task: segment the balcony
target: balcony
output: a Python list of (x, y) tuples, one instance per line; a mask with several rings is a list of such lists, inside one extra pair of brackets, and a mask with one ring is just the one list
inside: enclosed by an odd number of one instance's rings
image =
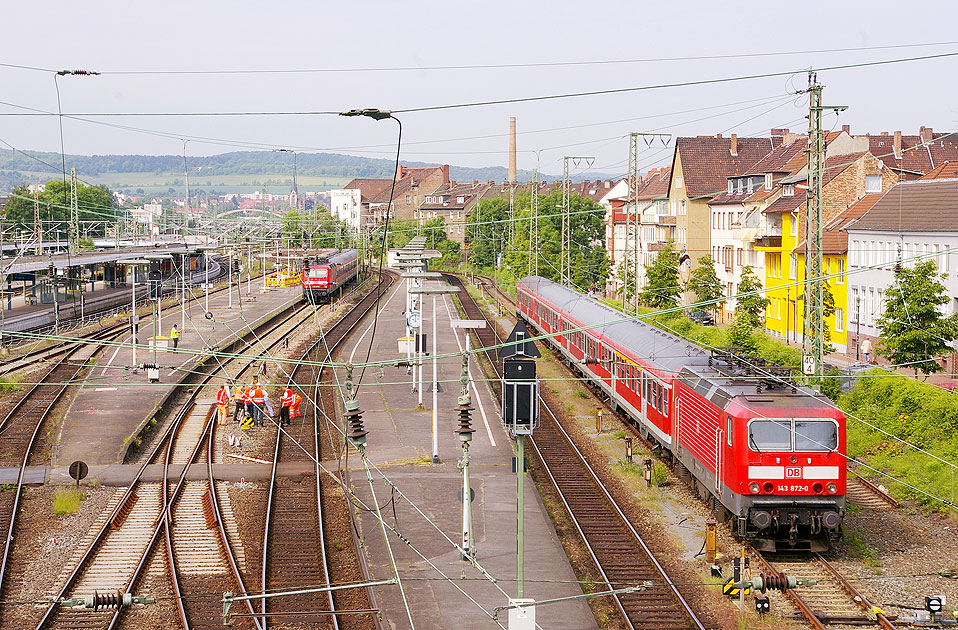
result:
[(663, 242), (651, 242), (646, 244), (646, 250), (650, 252), (658, 252), (664, 249), (667, 243)]
[(658, 215), (658, 224), (663, 225), (676, 225), (676, 217), (673, 215)]
[(757, 248), (780, 248), (782, 244), (782, 235), (772, 235), (766, 234), (756, 238), (753, 242), (753, 246)]

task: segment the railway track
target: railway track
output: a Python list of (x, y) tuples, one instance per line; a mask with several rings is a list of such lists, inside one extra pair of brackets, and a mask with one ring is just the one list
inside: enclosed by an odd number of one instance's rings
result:
[(787, 591), (784, 596), (793, 604), (804, 619), (816, 630), (825, 630), (827, 625), (843, 625), (868, 626), (890, 630), (894, 629), (893, 619), (875, 611), (872, 604), (836, 569), (820, 555), (806, 556), (777, 556), (773, 561), (753, 549), (752, 554), (757, 560), (762, 572), (773, 574), (782, 572), (800, 579), (815, 580), (815, 585)]
[[(19, 468), (17, 480), (11, 492), (0, 492), (0, 525), (6, 533), (0, 565), (0, 600), (9, 590), (10, 556), (15, 538), (18, 512), (27, 468), (34, 450), (40, 440), (42, 428), (56, 405), (62, 398), (71, 383), (79, 377), (84, 367), (70, 361), (75, 358), (88, 359), (97, 353), (100, 348), (75, 344), (62, 354), (57, 362), (16, 404), (0, 422), (0, 466)], [(92, 341), (106, 339), (117, 332), (112, 328), (89, 336)], [(3, 609), (0, 606), (0, 624), (4, 622)]]
[(881, 488), (866, 478), (855, 473), (847, 476), (846, 491), (846, 497), (848, 501), (860, 507), (868, 509), (884, 509), (900, 507), (900, 503), (893, 497)]
[[(193, 550), (188, 541), (183, 541), (184, 530), (175, 531), (180, 520), (188, 532), (196, 528), (190, 520), (192, 502), (182, 500), (187, 494), (186, 473), (190, 465), (200, 459), (214, 423), (211, 381), (226, 367), (221, 363), (207, 369), (205, 374), (193, 374), (185, 380), (196, 385), (173, 420), (140, 466), (130, 486), (122, 490), (81, 547), (84, 551), (59, 580), (57, 589), (36, 628), (82, 627), (117, 628), (123, 610), (92, 611), (62, 610), (56, 602), (61, 598), (98, 592), (132, 592), (144, 577), (161, 539), (165, 539), (178, 616), (183, 627), (222, 626), (222, 609), (217, 600), (215, 616), (197, 602), (210, 599), (209, 594), (228, 590), (246, 594), (238, 571), (219, 570), (198, 580), (192, 580), (197, 563), (195, 555), (185, 572), (179, 565), (185, 549)], [(241, 351), (259, 342), (257, 338), (276, 336), (259, 356), (282, 341), (283, 334), (306, 319), (303, 308), (297, 307), (276, 316), (254, 335), (234, 342), (228, 351)], [(206, 557), (199, 564), (208, 562), (227, 567), (236, 566), (229, 543), (218, 536), (213, 558)], [(141, 480), (147, 466), (154, 462), (163, 462), (166, 483), (148, 483)], [(174, 483), (169, 483), (170, 465), (182, 464), (182, 471)], [(247, 361), (241, 372), (255, 365), (256, 358)], [(197, 586), (201, 586), (203, 598), (197, 598)], [(198, 555), (205, 555), (209, 549), (199, 548)], [(254, 627), (241, 621), (239, 627)]]
[[(302, 414), (288, 427), (278, 427), (266, 511), (261, 582), (262, 591), (289, 590), (331, 584), (334, 571), (330, 566), (329, 544), (324, 525), (324, 483), (319, 464), (323, 458), (329, 459), (338, 442), (326, 425), (325, 414), (310, 402), (320, 397), (319, 384), (326, 370), (297, 364), (288, 376), (290, 385), (303, 396)], [(285, 627), (331, 628), (339, 630), (342, 623), (335, 611), (344, 609), (338, 602), (348, 596), (327, 593), (295, 596), (260, 600), (260, 624), (265, 630), (273, 620)], [(327, 330), (324, 336), (307, 350), (303, 358), (318, 362), (330, 360), (332, 354), (375, 305), (377, 291), (367, 295), (340, 320)], [(279, 479), (277, 475), (279, 464), (284, 461), (310, 461), (314, 462), (313, 476), (297, 482)], [(367, 615), (350, 615), (348, 625), (353, 626), (372, 623)], [(394, 281), (390, 274), (378, 291), (385, 294)], [(363, 609), (370, 609), (367, 601)]]
[[(554, 486), (607, 588), (612, 589), (651, 581), (656, 585), (650, 589), (612, 596), (624, 621), (629, 628), (655, 630), (691, 629), (704, 630), (704, 625), (602, 482), (552, 410), (543, 400), (541, 404), (541, 424), (532, 438), (532, 446)], [(469, 318), (488, 319), (473, 298), (464, 290), (459, 293), (463, 308)], [(481, 346), (488, 347), (502, 343), (493, 320), (489, 326), (477, 331)], [(461, 278), (446, 274), (451, 285), (462, 286)], [(487, 352), (487, 358), (498, 374), (496, 359)]]

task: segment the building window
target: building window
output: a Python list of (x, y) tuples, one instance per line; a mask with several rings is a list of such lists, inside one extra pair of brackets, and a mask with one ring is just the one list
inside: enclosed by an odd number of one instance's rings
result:
[(772, 186), (772, 175), (771, 173), (767, 173), (766, 175), (765, 173), (765, 178), (764, 187), (766, 191), (771, 190)]
[(684, 186), (684, 179), (682, 176), (678, 176), (675, 180), (675, 187), (678, 189), (682, 189)]
[(837, 261), (837, 273), (836, 284), (844, 284), (845, 260), (840, 257)]
[(680, 208), (680, 214), (685, 216), (686, 212), (686, 200), (682, 199), (684, 200), (681, 200), (679, 210)]
[(835, 325), (836, 332), (844, 332), (844, 311), (840, 308), (836, 308), (835, 312), (835, 316), (836, 320)]
[(865, 180), (865, 193), (880, 193), (882, 188), (881, 175), (866, 175)]
[(405, 200), (406, 204), (407, 204), (411, 203), (411, 198), (408, 194), (405, 198)]
[(789, 279), (796, 279), (797, 267), (797, 258), (796, 254), (791, 254), (790, 259), (790, 266)]
[(727, 185), (728, 185), (727, 192), (730, 195), (734, 193), (734, 181), (731, 179), (729, 179)]
[(850, 255), (850, 263), (853, 268), (859, 266), (860, 256), (859, 252), (860, 244), (856, 239), (851, 242)]
[(790, 234), (793, 238), (798, 236), (798, 222), (799, 224), (798, 216), (794, 214), (790, 214)]
[(785, 184), (783, 187), (783, 196), (794, 196), (795, 192), (795, 184)]
[(750, 177), (747, 181), (747, 193), (752, 195), (753, 191), (753, 182), (751, 178)]
[(737, 194), (742, 194), (743, 190), (743, 183), (742, 179), (738, 179), (737, 182)]

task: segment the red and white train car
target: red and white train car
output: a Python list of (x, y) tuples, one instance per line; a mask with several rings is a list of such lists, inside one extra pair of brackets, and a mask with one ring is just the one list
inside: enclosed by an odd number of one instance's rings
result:
[(770, 369), (762, 369), (736, 355), (711, 352), (653, 326), (634, 320), (624, 321), (623, 314), (587, 296), (540, 277), (526, 277), (516, 284), (519, 315), (541, 334), (551, 334), (550, 344), (636, 425), (643, 437), (659, 447), (675, 464), (677, 470), (720, 515), (732, 520), (733, 530), (760, 550), (823, 550), (841, 536), (845, 505), (845, 416), (818, 393), (783, 380)]
[(336, 291), (356, 279), (359, 269), (359, 252), (354, 249), (346, 249), (337, 253), (304, 259), (304, 265), (301, 275), (301, 283), (303, 291), (303, 300), (309, 303), (317, 304), (329, 301)]

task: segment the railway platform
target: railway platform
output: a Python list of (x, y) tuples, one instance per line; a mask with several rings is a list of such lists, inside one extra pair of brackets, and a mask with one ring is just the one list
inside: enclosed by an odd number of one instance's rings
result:
[(161, 347), (165, 340), (160, 340), (155, 354), (159, 380), (150, 383), (147, 370), (137, 369), (134, 373), (134, 365), (153, 364), (154, 352), (148, 345), (154, 331), (153, 316), (140, 316), (135, 363), (129, 331), (117, 339), (120, 343), (87, 372), (86, 379), (73, 399), (59, 428), (52, 454), (53, 469), (69, 466), (72, 461), (81, 460), (92, 466), (122, 463), (134, 437), (173, 393), (180, 378), (204, 357), (203, 349), (221, 347), (274, 313), (282, 310), (301, 298), (301, 289), (297, 287), (276, 288), (261, 294), (254, 287), (248, 295), (245, 282), (239, 293), (233, 287), (232, 304), (226, 291), (209, 295), (210, 319), (205, 316), (203, 295), (198, 301), (188, 303), (185, 320), (179, 308), (164, 309), (158, 323), (159, 336), (168, 336), (173, 323), (181, 329), (177, 350)]
[[(461, 561), (459, 552), (445, 537), (457, 543), (461, 541), (461, 448), (457, 433), (460, 357), (438, 360), (438, 452), (442, 463), (432, 464), (432, 392), (423, 392), (423, 409), (405, 368), (368, 368), (357, 394), (367, 432), (367, 455), (381, 473), (373, 470), (375, 494), (386, 522), (401, 533), (408, 545), (391, 533), (389, 539), (416, 628), (499, 628), (490, 615), (516, 595), (516, 475), (512, 467), (514, 454), (512, 442), (501, 424), (497, 402), (477, 363), (473, 361), (472, 425), (475, 430), (470, 449), (470, 473), (474, 492), (473, 517), (478, 563), (498, 581), (495, 585), (472, 566)], [(531, 478), (525, 478), (524, 596), (538, 601), (580, 595), (582, 591)], [(400, 359), (397, 339), (405, 336), (405, 281), (400, 281), (383, 299), (374, 341), (371, 318), (364, 322), (338, 355), (338, 361), (364, 362), (369, 348), (371, 361)], [(425, 296), (423, 323), (430, 351), (455, 352), (465, 347), (464, 331), (450, 327), (450, 320), (459, 318), (452, 298), (441, 295), (436, 298), (438, 346), (434, 346), (432, 296)], [(372, 580), (387, 579), (394, 575), (375, 513), (359, 509), (360, 532)], [(536, 612), (539, 627), (581, 629), (597, 627), (586, 600), (580, 599), (542, 606)], [(385, 617), (384, 627), (409, 628), (409, 623), (399, 589), (394, 586), (376, 588), (377, 603)], [(368, 506), (372, 500), (365, 472), (353, 452), (348, 461), (351, 486)], [(383, 474), (416, 505), (415, 509), (384, 483)], [(425, 362), (424, 388), (429, 389), (432, 373), (431, 359)], [(498, 622), (508, 627), (508, 611), (501, 611)], [(343, 370), (336, 375), (343, 382)]]

